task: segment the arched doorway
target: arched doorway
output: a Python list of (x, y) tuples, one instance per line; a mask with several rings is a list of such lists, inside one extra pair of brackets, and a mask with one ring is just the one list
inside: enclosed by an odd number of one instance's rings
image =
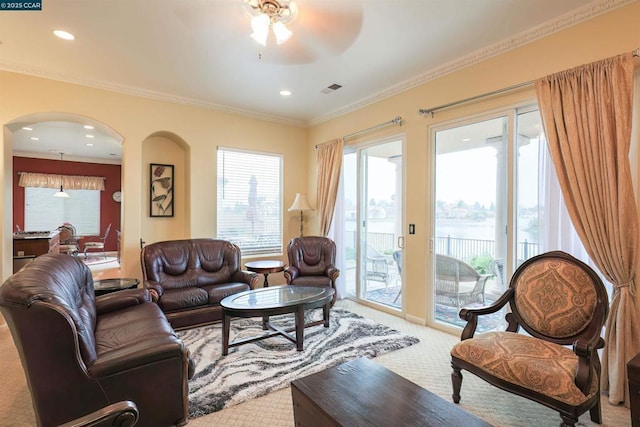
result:
[[(3, 175), (5, 180), (4, 203), (5, 211), (13, 214), (5, 215), (3, 226), (2, 265), (3, 279), (13, 273), (12, 261), (13, 255), (13, 233), (18, 228), (25, 229), (25, 189), (17, 186), (19, 173), (32, 169), (37, 171), (61, 173), (59, 167), (65, 165), (64, 175), (110, 175), (105, 181), (105, 191), (100, 194), (99, 218), (97, 228), (99, 234), (111, 223), (114, 230), (121, 229), (121, 206), (112, 197), (120, 188), (122, 165), (122, 148), (123, 138), (108, 126), (94, 119), (80, 115), (65, 113), (34, 113), (17, 118), (4, 125), (4, 140), (5, 150)], [(115, 231), (108, 243), (108, 248), (117, 250), (117, 239)]]

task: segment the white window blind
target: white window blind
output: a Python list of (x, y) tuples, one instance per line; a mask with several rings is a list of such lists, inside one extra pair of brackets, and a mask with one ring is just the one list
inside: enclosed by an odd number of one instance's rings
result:
[(217, 157), (217, 234), (218, 238), (233, 242), (241, 248), (243, 255), (282, 253), (282, 156), (278, 155), (218, 148)]
[(25, 231), (51, 231), (56, 229), (65, 222), (71, 223), (76, 229), (78, 235), (100, 235), (100, 190), (64, 190), (71, 196), (67, 198), (60, 198), (52, 197), (56, 189), (33, 187), (25, 187)]

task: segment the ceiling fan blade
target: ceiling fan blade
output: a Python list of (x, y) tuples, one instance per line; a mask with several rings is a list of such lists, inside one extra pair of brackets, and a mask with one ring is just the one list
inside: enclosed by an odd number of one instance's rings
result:
[(263, 61), (278, 64), (299, 64), (312, 63), (323, 57), (334, 56), (343, 52), (353, 44), (360, 33), (363, 16), (361, 3), (354, 1), (309, 1), (298, 4), (299, 17), (287, 27), (294, 33), (287, 42), (281, 45), (275, 45), (275, 41), (271, 37), (264, 52)]

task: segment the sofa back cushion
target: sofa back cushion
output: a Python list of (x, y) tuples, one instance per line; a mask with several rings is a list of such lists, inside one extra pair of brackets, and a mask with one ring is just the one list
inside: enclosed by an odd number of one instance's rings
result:
[(188, 287), (212, 285), (229, 282), (233, 274), (240, 270), (240, 249), (235, 245), (225, 240), (213, 239), (186, 239), (180, 240), (158, 242), (145, 246), (142, 251), (141, 258), (144, 280), (153, 281), (160, 284), (166, 289), (176, 289)]
[[(0, 305), (5, 310), (14, 312), (12, 322), (30, 322), (29, 316), (19, 314), (18, 310), (28, 310), (33, 304), (41, 302), (53, 305), (55, 309), (65, 314), (72, 322), (77, 332), (81, 356), (87, 365), (92, 364), (96, 358), (95, 338), (94, 334), (96, 323), (96, 309), (92, 275), (89, 269), (83, 262), (76, 258), (65, 254), (46, 254), (38, 257), (18, 272), (7, 279), (0, 289)], [(28, 325), (20, 325), (21, 329), (28, 328)]]

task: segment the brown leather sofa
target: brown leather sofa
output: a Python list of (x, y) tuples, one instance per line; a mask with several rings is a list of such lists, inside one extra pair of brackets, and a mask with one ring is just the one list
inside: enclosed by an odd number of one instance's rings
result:
[(326, 237), (318, 236), (305, 236), (293, 238), (288, 245), (287, 249), (289, 264), (284, 271), (284, 276), (288, 285), (331, 287), (336, 291), (333, 298), (331, 305), (334, 304), (337, 298), (336, 281), (341, 271), (335, 267), (336, 251), (336, 246), (334, 241)]
[(186, 346), (176, 336), (167, 319), (157, 305), (150, 301), (149, 292), (144, 289), (131, 289), (95, 297), (91, 272), (83, 262), (65, 254), (45, 254), (37, 258), (7, 280), (0, 288), (0, 309), (6, 320), (19, 353), (29, 386), (38, 426), (58, 426), (119, 401), (134, 401), (139, 411), (138, 426), (165, 426), (186, 424), (188, 419), (188, 380), (194, 371)]
[(158, 242), (145, 246), (141, 253), (141, 258), (144, 286), (157, 294), (157, 302), (171, 324), (176, 329), (182, 329), (220, 321), (222, 317), (222, 311), (219, 303), (226, 296), (256, 288), (260, 277), (258, 274), (240, 270), (240, 249), (234, 244), (224, 240), (201, 238)]

